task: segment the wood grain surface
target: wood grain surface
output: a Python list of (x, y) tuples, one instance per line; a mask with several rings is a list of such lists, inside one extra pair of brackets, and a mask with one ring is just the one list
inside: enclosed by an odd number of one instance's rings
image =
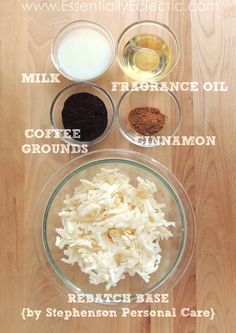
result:
[[(1, 116), (0, 126), (1, 140), (1, 191), (0, 294), (1, 310), (0, 333), (48, 333), (77, 332), (116, 333), (232, 333), (236, 332), (234, 320), (236, 313), (236, 224), (234, 192), (236, 187), (235, 125), (236, 121), (236, 1), (215, 1), (216, 10), (212, 11), (157, 11), (107, 12), (101, 11), (81, 12), (64, 12), (56, 10), (23, 10), (21, 1), (0, 0), (0, 94)], [(144, 19), (154, 19), (167, 24), (176, 31), (181, 43), (181, 59), (179, 65), (168, 80), (197, 81), (201, 84), (207, 81), (225, 81), (229, 88), (229, 92), (181, 92), (177, 94), (181, 102), (184, 115), (183, 124), (179, 135), (214, 135), (218, 138), (216, 146), (162, 147), (155, 149), (142, 149), (128, 143), (121, 135), (116, 126), (105, 141), (93, 148), (125, 148), (142, 152), (153, 157), (171, 169), (183, 184), (189, 195), (195, 210), (197, 225), (197, 239), (195, 252), (189, 269), (175, 288), (170, 291), (170, 304), (179, 309), (186, 307), (201, 309), (213, 307), (216, 312), (216, 318), (212, 321), (202, 318), (157, 319), (153, 318), (118, 318), (74, 319), (67, 321), (60, 319), (41, 318), (37, 321), (32, 320), (23, 321), (20, 314), (23, 307), (42, 310), (48, 307), (67, 308), (66, 301), (44, 276), (34, 248), (32, 219), (35, 203), (44, 185), (56, 170), (76, 155), (50, 154), (23, 154), (20, 147), (26, 143), (40, 143), (36, 140), (27, 141), (24, 135), (25, 128), (49, 128), (49, 109), (53, 98), (59, 90), (70, 82), (65, 79), (59, 84), (21, 84), (21, 73), (41, 72), (49, 73), (55, 71), (50, 59), (50, 47), (55, 34), (63, 25), (77, 19), (90, 19), (101, 23), (110, 30), (116, 40), (127, 24)], [(110, 91), (112, 81), (123, 81), (127, 80), (114, 61), (113, 67), (97, 82)], [(190, 1), (183, 0), (179, 2), (186, 9)], [(112, 93), (116, 104), (121, 93)], [(45, 1), (60, 5), (62, 1)], [(214, 2), (206, 0), (205, 4)], [(35, 0), (34, 3), (44, 3)]]

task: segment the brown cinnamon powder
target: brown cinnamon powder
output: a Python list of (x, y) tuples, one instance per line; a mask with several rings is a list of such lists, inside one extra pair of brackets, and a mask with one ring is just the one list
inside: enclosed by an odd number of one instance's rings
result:
[(146, 136), (152, 136), (157, 135), (164, 126), (165, 125), (166, 117), (165, 115), (161, 113), (159, 109), (151, 107), (139, 107), (141, 108), (136, 108), (129, 112), (128, 119), (130, 125), (138, 134)]

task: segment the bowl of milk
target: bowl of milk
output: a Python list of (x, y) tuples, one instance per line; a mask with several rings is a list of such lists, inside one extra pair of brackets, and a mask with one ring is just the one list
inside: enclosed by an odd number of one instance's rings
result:
[(115, 51), (115, 45), (114, 40), (110, 32), (101, 25), (95, 22), (82, 20), (80, 20), (68, 24), (61, 29), (54, 40), (52, 45), (51, 54), (52, 61), (57, 70), (65, 77), (73, 81), (77, 82), (92, 81), (98, 78), (106, 72), (113, 62)]

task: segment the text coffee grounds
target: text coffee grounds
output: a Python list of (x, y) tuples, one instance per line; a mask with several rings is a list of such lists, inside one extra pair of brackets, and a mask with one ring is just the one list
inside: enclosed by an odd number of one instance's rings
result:
[(100, 98), (89, 93), (84, 92), (71, 95), (65, 102), (62, 112), (62, 120), (64, 128), (68, 130), (71, 130), (75, 129), (80, 130), (80, 138), (75, 139), (79, 141), (91, 141), (96, 139), (103, 134), (107, 126), (108, 120), (107, 110), (105, 104)]
[(166, 116), (159, 111), (159, 109), (151, 107), (141, 107), (133, 109), (129, 114), (128, 117), (129, 125), (139, 134), (145, 136), (153, 136), (159, 133), (162, 128), (164, 127), (166, 119)]

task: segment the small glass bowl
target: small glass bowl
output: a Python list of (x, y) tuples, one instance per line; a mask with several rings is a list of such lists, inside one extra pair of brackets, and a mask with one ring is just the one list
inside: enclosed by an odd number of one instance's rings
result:
[[(89, 141), (82, 141), (76, 140), (72, 138), (67, 138), (60, 134), (60, 138), (67, 144), (79, 146), (84, 145), (91, 146), (96, 144), (103, 140), (108, 134), (111, 130), (114, 123), (115, 115), (115, 109), (114, 104), (110, 95), (101, 87), (93, 83), (85, 82), (83, 83), (75, 83), (68, 86), (61, 90), (55, 97), (52, 103), (50, 113), (50, 120), (52, 128), (56, 130), (63, 130), (65, 129), (62, 122), (62, 112), (64, 104), (67, 98), (74, 94), (79, 93), (88, 93), (96, 96), (102, 100), (106, 106), (108, 119), (107, 126), (105, 130), (102, 135), (93, 140)], [(81, 128), (77, 130), (82, 130)]]
[[(115, 43), (113, 37), (109, 31), (104, 27), (98, 23), (86, 20), (78, 20), (80, 21), (75, 21), (66, 25), (59, 31), (54, 40), (51, 49), (51, 58), (53, 63), (56, 68), (63, 76), (72, 81), (77, 82), (93, 81), (97, 79), (103, 75), (110, 67), (114, 59), (115, 53)], [(111, 52), (110, 62), (108, 64), (104, 69), (104, 70), (97, 75), (93, 77), (85, 79), (79, 77), (75, 77), (65, 71), (59, 62), (58, 55), (58, 51), (61, 43), (64, 38), (70, 33), (80, 29), (89, 29), (98, 32), (103, 36), (104, 36), (110, 46)]]
[[(144, 86), (149, 88), (141, 91), (142, 84), (137, 84), (137, 91), (131, 90), (123, 94), (118, 104), (117, 111), (118, 122), (120, 131), (124, 137), (132, 143), (139, 146), (146, 147), (156, 147), (160, 145), (158, 138), (161, 137), (173, 137), (178, 131), (182, 122), (182, 112), (180, 104), (175, 94), (166, 88), (165, 90), (161, 90), (161, 84), (151, 82), (153, 83), (144, 83)], [(160, 112), (166, 116), (165, 125), (156, 136), (144, 136), (137, 133), (130, 125), (128, 119), (129, 112), (134, 109), (142, 107), (152, 107), (160, 110)]]
[[(118, 40), (116, 50), (116, 55), (118, 63), (123, 72), (128, 76), (137, 81), (143, 82), (144, 81), (159, 81), (166, 77), (174, 68), (177, 64), (179, 60), (180, 55), (180, 51), (179, 42), (177, 37), (175, 33), (167, 26), (161, 23), (154, 21), (148, 20), (144, 20), (146, 21), (137, 22), (129, 26), (123, 31)], [(141, 71), (137, 72), (127, 67), (125, 60), (123, 56), (123, 51), (128, 42), (137, 36), (143, 34), (147, 34), (159, 37), (161, 39), (168, 45), (170, 52), (170, 59), (166, 67), (162, 71), (155, 74), (145, 71)], [(141, 48), (146, 52), (148, 52), (149, 48), (143, 47)]]

